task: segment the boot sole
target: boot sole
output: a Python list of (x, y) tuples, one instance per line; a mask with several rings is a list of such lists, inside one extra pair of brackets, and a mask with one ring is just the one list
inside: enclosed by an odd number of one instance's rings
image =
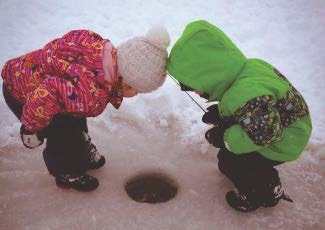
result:
[(69, 187), (62, 185), (56, 184), (57, 187), (63, 189), (71, 189), (71, 187)]
[(56, 184), (56, 185), (58, 188), (66, 190), (73, 189), (77, 191), (84, 192), (90, 192), (96, 190), (98, 186), (95, 188), (88, 190), (82, 190), (75, 188), (59, 184)]

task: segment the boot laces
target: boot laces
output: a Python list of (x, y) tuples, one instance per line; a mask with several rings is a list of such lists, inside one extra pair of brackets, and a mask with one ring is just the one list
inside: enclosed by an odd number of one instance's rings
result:
[(91, 161), (96, 162), (100, 160), (101, 156), (96, 148), (97, 147), (93, 144), (91, 142), (88, 149), (89, 151)]
[(237, 197), (238, 197), (243, 201), (248, 201), (247, 196), (243, 193), (238, 190), (239, 189), (235, 189), (234, 191)]
[(276, 199), (282, 198), (281, 197), (283, 196), (284, 192), (284, 190), (282, 186), (280, 185), (276, 186), (275, 187), (273, 191), (274, 197)]
[(62, 178), (67, 181), (71, 183), (78, 182), (85, 183), (85, 182), (88, 178), (86, 176), (82, 175), (76, 176), (68, 174), (63, 174), (65, 175), (61, 175), (61, 179)]
[(89, 157), (91, 162), (97, 162), (101, 159), (101, 155), (98, 151), (96, 147), (91, 141), (91, 139), (89, 135), (85, 132), (83, 132), (84, 137), (87, 147), (88, 145), (88, 149)]

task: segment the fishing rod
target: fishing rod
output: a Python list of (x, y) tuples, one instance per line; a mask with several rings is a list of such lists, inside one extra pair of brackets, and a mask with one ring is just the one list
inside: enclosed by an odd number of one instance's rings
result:
[[(205, 113), (206, 113), (206, 111), (192, 96), (186, 91), (182, 91), (184, 92), (188, 95), (193, 102)], [(176, 79), (167, 72), (168, 75), (179, 87), (180, 85)]]

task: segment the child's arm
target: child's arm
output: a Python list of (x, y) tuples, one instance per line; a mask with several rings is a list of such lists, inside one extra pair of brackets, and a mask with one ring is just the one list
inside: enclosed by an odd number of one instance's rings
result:
[(23, 108), (22, 116), (21, 117), (21, 121), (25, 129), (31, 132), (36, 132), (40, 131), (50, 123), (54, 115), (58, 113), (63, 110), (59, 104), (60, 98), (57, 90), (58, 80), (60, 79), (55, 79), (55, 77), (51, 77), (47, 79), (32, 92), (29, 96), (26, 103)]
[(237, 154), (257, 151), (266, 147), (282, 139), (282, 126), (279, 112), (277, 109), (275, 99), (271, 96), (259, 96), (247, 102), (236, 111), (234, 116), (237, 124), (232, 126), (225, 131), (224, 138), (225, 146), (231, 151)]

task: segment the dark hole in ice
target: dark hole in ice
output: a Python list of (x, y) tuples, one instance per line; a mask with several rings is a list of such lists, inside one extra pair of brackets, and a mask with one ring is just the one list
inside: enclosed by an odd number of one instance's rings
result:
[(175, 197), (177, 193), (177, 185), (170, 179), (166, 176), (156, 173), (152, 173), (150, 174), (143, 174), (135, 177), (129, 180), (126, 185), (125, 189), (130, 198), (138, 202), (147, 203), (159, 203), (166, 202)]

